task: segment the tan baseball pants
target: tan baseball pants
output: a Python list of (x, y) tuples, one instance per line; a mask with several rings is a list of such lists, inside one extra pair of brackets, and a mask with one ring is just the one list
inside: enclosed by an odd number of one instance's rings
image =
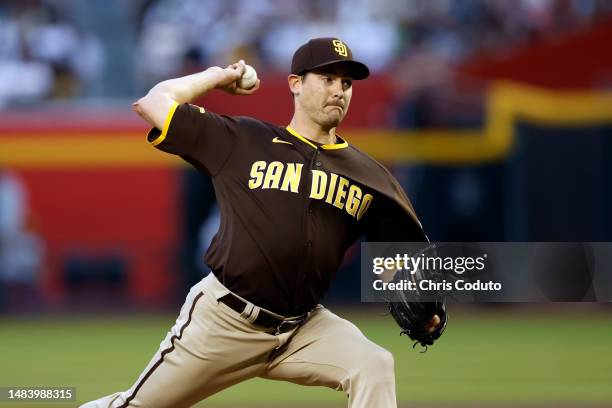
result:
[[(232, 385), (254, 377), (288, 381), (303, 385), (328, 387), (346, 392), (348, 398), (348, 406), (352, 408), (396, 408), (393, 356), (390, 353), (367, 339), (356, 326), (319, 305), (299, 328), (276, 336), (273, 330), (263, 330), (217, 300), (230, 292), (211, 273), (191, 289), (174, 326), (162, 342), (158, 351), (133, 386), (127, 391), (119, 392), (85, 404), (81, 408), (137, 407), (158, 408), (190, 407), (205, 398)], [(249, 318), (255, 320), (259, 307), (249, 304), (256, 309)]]

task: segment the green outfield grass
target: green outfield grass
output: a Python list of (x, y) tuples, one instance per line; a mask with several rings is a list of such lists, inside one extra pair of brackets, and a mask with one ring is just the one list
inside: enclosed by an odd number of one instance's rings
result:
[[(413, 350), (405, 337), (400, 337), (391, 317), (376, 313), (356, 312), (339, 313), (355, 322), (369, 338), (393, 352), (396, 363), (398, 398), (402, 404), (489, 405), (537, 405), (582, 407), (587, 405), (612, 406), (612, 312), (533, 311), (505, 309), (501, 311), (482, 313), (463, 311), (452, 314), (448, 330), (440, 341), (424, 355)], [(46, 318), (0, 318), (0, 386), (28, 385), (51, 386), (75, 386), (79, 402), (129, 387), (153, 354), (174, 319), (174, 315), (153, 316)], [(282, 406), (304, 404), (342, 407), (347, 403), (342, 393), (322, 388), (311, 388), (273, 381), (252, 380), (220, 393), (207, 401), (206, 406)], [(60, 407), (60, 404), (36, 404), (42, 407)]]

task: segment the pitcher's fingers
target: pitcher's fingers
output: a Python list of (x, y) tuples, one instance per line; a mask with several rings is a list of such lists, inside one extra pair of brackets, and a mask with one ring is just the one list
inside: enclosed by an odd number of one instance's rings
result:
[(237, 87), (235, 91), (236, 94), (241, 95), (249, 95), (253, 93), (259, 89), (260, 85), (260, 80), (258, 79), (253, 87), (249, 89), (244, 89)]
[(234, 75), (235, 78), (238, 79), (244, 74), (245, 70), (246, 69), (244, 64), (240, 64), (239, 62), (231, 64), (225, 69), (227, 69), (231, 70)]
[(427, 331), (429, 333), (434, 331), (440, 323), (441, 321), (440, 317), (438, 315), (434, 315), (430, 321), (426, 324), (425, 328)]
[(237, 62), (231, 65), (233, 66), (233, 67), (239, 71), (240, 71), (241, 75), (245, 72), (246, 68), (246, 66), (245, 61), (241, 59)]

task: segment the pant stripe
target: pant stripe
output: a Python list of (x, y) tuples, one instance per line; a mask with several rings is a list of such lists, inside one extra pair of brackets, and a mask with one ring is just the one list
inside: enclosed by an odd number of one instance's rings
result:
[(189, 312), (188, 320), (185, 323), (181, 328), (178, 335), (173, 335), (171, 339), (171, 346), (163, 351), (162, 352), (160, 358), (151, 368), (144, 376), (135, 388), (133, 392), (119, 408), (127, 408), (129, 404), (135, 397), (140, 388), (142, 387), (145, 382), (161, 364), (163, 362), (164, 356), (173, 351), (175, 347), (174, 343), (176, 339), (181, 339), (184, 331), (191, 321), (193, 311), (195, 307), (198, 300), (203, 296), (203, 292), (200, 292), (194, 299), (193, 303)]

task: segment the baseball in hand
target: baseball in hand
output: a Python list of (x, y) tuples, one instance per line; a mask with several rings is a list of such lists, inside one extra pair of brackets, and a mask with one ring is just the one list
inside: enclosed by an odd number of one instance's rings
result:
[(254, 87), (258, 78), (255, 69), (249, 65), (245, 65), (245, 70), (242, 76), (238, 82), (238, 86), (243, 89), (250, 89)]

